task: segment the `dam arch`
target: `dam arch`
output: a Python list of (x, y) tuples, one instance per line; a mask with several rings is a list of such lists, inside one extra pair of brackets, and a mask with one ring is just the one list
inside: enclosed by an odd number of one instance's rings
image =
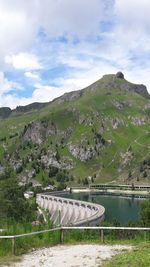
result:
[(90, 226), (94, 226), (98, 225), (104, 220), (105, 212), (105, 208), (101, 205), (83, 201), (75, 200), (58, 196), (50, 195), (50, 193), (44, 193), (42, 194), (37, 194), (36, 199), (38, 206), (48, 211), (50, 215), (50, 218), (55, 226), (57, 226), (60, 224), (64, 226), (74, 225), (77, 226), (83, 226), (88, 224)]

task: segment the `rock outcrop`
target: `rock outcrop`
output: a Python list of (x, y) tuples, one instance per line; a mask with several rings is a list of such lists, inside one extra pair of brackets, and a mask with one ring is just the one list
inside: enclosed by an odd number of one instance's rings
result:
[(123, 79), (124, 79), (124, 74), (121, 72), (117, 72), (116, 74), (116, 78)]
[(40, 109), (46, 106), (49, 103), (40, 103), (36, 102), (25, 106), (17, 106), (15, 110), (14, 108), (13, 111), (11, 108), (7, 107), (0, 107), (0, 118), (8, 118), (11, 114), (16, 115), (14, 114), (18, 115), (18, 113), (24, 113), (29, 112), (31, 111)]
[(59, 169), (67, 170), (71, 170), (74, 166), (74, 162), (68, 157), (61, 157), (58, 161), (56, 154), (58, 153), (51, 150), (49, 150), (45, 156), (44, 154), (41, 158), (40, 162), (44, 164), (46, 168), (51, 167), (49, 166), (55, 167)]
[(22, 138), (24, 142), (26, 141), (30, 141), (34, 144), (39, 144), (39, 145), (43, 142), (46, 137), (46, 131), (47, 129), (45, 125), (40, 122), (33, 122), (27, 126), (25, 126), (24, 132)]
[(37, 109), (37, 110), (42, 108), (46, 106), (48, 103), (41, 103), (35, 102), (28, 105), (24, 106), (17, 106), (15, 110), (12, 111), (14, 112), (19, 112), (24, 113)]
[(105, 141), (102, 137), (102, 139), (95, 139), (95, 145), (91, 146), (93, 145), (88, 146), (80, 144), (69, 144), (68, 147), (69, 150), (72, 155), (76, 158), (83, 162), (89, 161), (91, 159), (95, 156), (96, 156), (99, 150), (99, 149), (103, 147), (105, 143)]
[(96, 155), (96, 151), (93, 147), (85, 149), (86, 148), (75, 145), (72, 144), (68, 146), (70, 153), (76, 158), (83, 162), (87, 161), (91, 159)]
[(133, 152), (132, 151), (128, 151), (124, 153), (120, 153), (121, 161), (121, 165), (123, 168), (127, 166), (128, 165), (130, 165), (133, 158)]
[(1, 107), (0, 110), (0, 118), (7, 118), (11, 113), (11, 109), (8, 107)]
[(55, 126), (53, 125), (48, 126), (47, 122), (33, 122), (24, 127), (24, 131), (22, 136), (22, 140), (25, 142), (26, 141), (30, 141), (34, 144), (36, 144), (40, 145), (48, 136), (52, 136), (56, 135), (57, 130)]

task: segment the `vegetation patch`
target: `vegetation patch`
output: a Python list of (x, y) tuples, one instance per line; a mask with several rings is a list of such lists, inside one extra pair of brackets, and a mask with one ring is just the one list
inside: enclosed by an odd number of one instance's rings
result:
[(101, 267), (128, 267), (130, 266), (135, 267), (139, 266), (140, 267), (145, 267), (149, 266), (150, 260), (150, 252), (149, 254), (150, 248), (150, 243), (146, 243), (136, 246), (131, 252), (127, 252), (117, 255), (112, 258), (112, 260), (108, 261), (101, 265)]

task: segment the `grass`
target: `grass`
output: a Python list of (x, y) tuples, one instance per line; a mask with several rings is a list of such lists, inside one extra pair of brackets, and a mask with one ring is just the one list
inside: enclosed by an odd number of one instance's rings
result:
[[(56, 244), (60, 242), (60, 235), (59, 231), (54, 231), (56, 232), (43, 233), (27, 237), (23, 237), (17, 238), (18, 255), (29, 249), (33, 247), (38, 247)], [(119, 232), (105, 230), (104, 236), (105, 236), (104, 240), (104, 244), (119, 244), (121, 243), (132, 244), (136, 245), (143, 241), (144, 239), (143, 233), (139, 232), (135, 234), (131, 234), (131, 231), (117, 231)], [(99, 230), (65, 230), (64, 235), (64, 242), (67, 243), (84, 242), (101, 243), (100, 238), (100, 234)], [(46, 229), (51, 229), (47, 226), (33, 226), (28, 224), (26, 225), (21, 225), (23, 226), (18, 225), (11, 227), (10, 228), (6, 233), (5, 231), (5, 235), (11, 235), (27, 233), (34, 232)], [(1, 256), (5, 256), (8, 252), (9, 249), (11, 253), (11, 241), (6, 239), (4, 240), (0, 239), (1, 243), (0, 250), (0, 254)], [(150, 235), (147, 235), (147, 240), (150, 240)], [(8, 247), (8, 249), (5, 248)], [(2, 245), (3, 242), (3, 247)]]
[[(59, 231), (54, 231), (56, 232), (51, 232), (34, 235), (25, 237), (21, 237), (16, 239), (16, 255), (18, 256), (29, 251), (34, 248), (44, 247), (58, 244), (60, 241), (60, 235)], [(25, 224), (21, 225), (19, 224), (15, 224), (10, 226), (9, 226), (8, 230), (3, 234), (7, 235), (11, 235), (27, 233), (39, 231), (52, 228), (51, 227), (51, 225), (47, 226), (43, 225), (44, 226), (38, 225), (40, 226), (33, 226), (30, 224)], [(4, 258), (9, 257), (12, 255), (12, 243), (11, 239), (0, 239), (0, 258)]]
[(115, 256), (110, 260), (102, 264), (101, 267), (137, 267), (146, 267), (150, 266), (150, 252), (149, 254), (150, 248), (150, 243), (143, 243), (139, 245), (133, 248), (134, 249), (130, 252), (121, 253), (121, 254)]
[[(149, 251), (150, 247), (150, 235), (147, 235), (147, 240), (145, 243), (144, 240), (143, 233), (138, 233), (132, 237), (134, 239), (128, 239), (132, 235), (129, 233), (123, 232), (119, 234), (119, 239), (117, 233), (113, 231), (111, 232), (105, 231), (105, 238), (103, 244), (100, 239), (100, 235), (99, 231), (91, 230), (69, 230), (71, 231), (66, 230), (64, 234), (64, 244), (72, 245), (73, 244), (91, 244), (112, 245), (116, 244), (125, 245), (133, 245), (134, 248), (132, 252), (127, 252), (115, 257), (109, 262), (105, 262), (103, 267), (111, 267), (115, 266), (122, 267), (133, 266), (131, 267), (142, 266), (140, 267), (149, 266), (148, 262), (150, 259)], [(0, 265), (5, 263), (11, 262), (10, 267), (13, 261), (17, 261), (21, 259), (21, 255), (30, 251), (37, 248), (47, 247), (54, 246), (60, 243), (60, 231), (55, 231), (57, 232), (52, 232), (41, 234), (34, 235), (29, 237), (22, 237), (16, 239), (16, 255), (14, 258), (12, 255), (12, 247), (11, 240), (4, 240), (0, 239)], [(9, 230), (6, 234), (12, 235), (11, 234), (27, 232), (36, 231), (43, 229), (44, 228), (40, 226), (34, 227), (28, 224), (29, 225), (19, 225), (11, 226)], [(143, 263), (143, 265), (139, 264)]]
[(6, 257), (2, 257), (2, 259), (0, 256), (0, 266), (2, 266), (6, 265), (12, 267), (10, 266), (14, 266), (11, 264), (21, 261), (21, 256), (16, 256), (8, 255), (10, 256), (7, 255)]

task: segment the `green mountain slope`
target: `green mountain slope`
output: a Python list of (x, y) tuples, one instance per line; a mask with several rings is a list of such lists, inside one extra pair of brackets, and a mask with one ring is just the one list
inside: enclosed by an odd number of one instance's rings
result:
[(20, 181), (29, 182), (33, 179), (41, 182), (45, 184), (56, 184), (60, 183), (73, 184), (86, 184), (88, 180), (96, 183), (116, 180), (122, 182), (149, 182), (150, 174), (150, 97), (144, 85), (136, 85), (126, 81), (121, 73), (117, 73), (117, 75), (106, 75), (98, 81), (85, 89), (65, 94), (53, 101), (42, 106), (35, 106), (35, 108), (22, 108), (21, 110), (9, 113), (8, 117), (0, 120), (0, 172), (2, 173), (8, 164), (12, 166), (16, 171)]

